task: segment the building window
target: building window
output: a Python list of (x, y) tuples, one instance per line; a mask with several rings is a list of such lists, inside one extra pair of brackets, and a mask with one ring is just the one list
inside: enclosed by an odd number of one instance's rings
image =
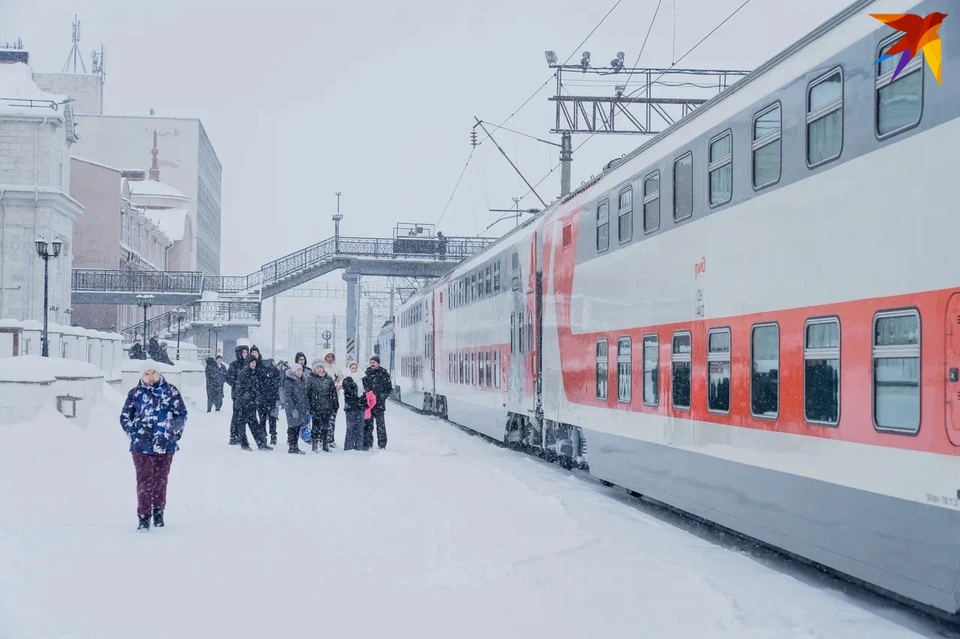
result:
[(631, 338), (619, 338), (617, 345), (617, 372), (618, 394), (618, 401), (627, 403), (631, 402), (632, 369), (631, 358)]
[(659, 345), (657, 336), (644, 336), (643, 341), (643, 403), (649, 406), (657, 406), (659, 401), (658, 375)]
[[(894, 81), (892, 77), (900, 58), (899, 54), (888, 58), (876, 65), (876, 132), (879, 137), (885, 137), (914, 126), (920, 121), (922, 110), (923, 71), (924, 57), (922, 50), (918, 50)], [(880, 56), (901, 37), (898, 35), (882, 44), (879, 51)]]
[(495, 387), (499, 389), (501, 385), (501, 376), (500, 365), (499, 348), (493, 352), (494, 375)]
[(779, 403), (779, 327), (775, 324), (756, 325), (752, 328), (751, 345), (752, 358), (751, 375), (751, 412), (756, 417), (776, 419), (778, 415)]
[(811, 168), (839, 157), (841, 153), (843, 136), (843, 74), (839, 68), (810, 83), (807, 93), (806, 125), (807, 129), (807, 164)]
[(674, 333), (672, 348), (672, 403), (675, 408), (689, 409), (691, 402), (691, 334), (688, 332)]
[(680, 221), (691, 217), (693, 212), (693, 179), (692, 152), (688, 152), (674, 162), (674, 181), (673, 188), (674, 202), (673, 215), (675, 221)]
[(754, 119), (752, 148), (753, 158), (753, 188), (758, 189), (775, 184), (780, 180), (782, 159), (781, 154), (781, 107), (778, 103), (757, 114)]
[(491, 355), (490, 351), (485, 351), (485, 360), (486, 380), (485, 384), (488, 388), (492, 386), (493, 377), (491, 367)]
[(730, 407), (731, 359), (731, 335), (729, 329), (711, 329), (708, 334), (708, 351), (707, 355), (708, 377), (708, 411), (727, 413)]
[(839, 423), (840, 399), (840, 324), (838, 318), (809, 320), (805, 328), (804, 355), (804, 414), (807, 421), (813, 423), (835, 425)]
[(874, 322), (873, 363), (874, 420), (877, 429), (915, 434), (920, 428), (920, 318), (916, 311), (877, 314)]
[(709, 163), (708, 167), (709, 181), (709, 202), (711, 206), (717, 206), (729, 202), (732, 198), (732, 134), (729, 130), (709, 143)]
[(646, 234), (654, 232), (659, 229), (660, 223), (659, 171), (656, 171), (644, 178), (643, 187), (643, 215), (644, 233)]
[(620, 243), (628, 242), (632, 237), (632, 187), (628, 187), (619, 193), (618, 224), (618, 237)]
[(493, 265), (493, 281), (494, 293), (499, 293), (501, 289), (500, 284), (500, 263), (498, 259)]
[(609, 245), (609, 201), (605, 200), (598, 205), (596, 217), (597, 232), (596, 247), (598, 252), (602, 252), (607, 250)]
[(601, 400), (606, 400), (608, 395), (608, 346), (606, 338), (596, 341), (596, 397)]

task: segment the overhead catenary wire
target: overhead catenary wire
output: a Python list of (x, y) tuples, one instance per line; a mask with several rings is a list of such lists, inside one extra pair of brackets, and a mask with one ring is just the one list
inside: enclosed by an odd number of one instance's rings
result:
[[(669, 68), (673, 68), (702, 44), (725, 24), (750, 3), (753, 0), (744, 0), (734, 11), (725, 18), (678, 59), (673, 62)], [(534, 185), (534, 189), (538, 186), (552, 174), (561, 165), (558, 163), (542, 178)], [(596, 131), (584, 139), (573, 151), (574, 153), (596, 135)], [(532, 189), (519, 198), (522, 200), (529, 196), (533, 189)], [(667, 73), (665, 72), (652, 82), (657, 82)], [(642, 89), (642, 87), (631, 92), (631, 96)], [(654, 18), (656, 17), (656, 12)]]
[(471, 151), (461, 172), (450, 196), (442, 212), (435, 225), (435, 227), (439, 225), (446, 213), (456, 193), (458, 188), (474, 154), (476, 147), (472, 147)]

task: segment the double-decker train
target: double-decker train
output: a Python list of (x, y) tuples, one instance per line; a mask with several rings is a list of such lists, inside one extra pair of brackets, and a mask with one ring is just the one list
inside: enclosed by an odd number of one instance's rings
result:
[(397, 400), (500, 441), (531, 448), (615, 484), (843, 573), (875, 588), (954, 615), (960, 610), (960, 266), (951, 262), (960, 241), (960, 185), (954, 164), (960, 141), (960, 14), (941, 23), (943, 83), (939, 85), (921, 51), (894, 77), (899, 55), (875, 63), (902, 35), (869, 14), (951, 12), (948, 0), (864, 0), (855, 3), (687, 117), (603, 170), (602, 174), (405, 301), (381, 335), (382, 348), (393, 344)]

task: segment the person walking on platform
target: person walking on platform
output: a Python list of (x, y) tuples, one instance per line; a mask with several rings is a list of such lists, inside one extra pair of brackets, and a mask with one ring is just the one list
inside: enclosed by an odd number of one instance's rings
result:
[(142, 376), (137, 385), (129, 391), (120, 415), (120, 424), (130, 440), (130, 448), (136, 472), (139, 530), (149, 530), (152, 516), (154, 527), (163, 527), (168, 478), (173, 458), (185, 428), (187, 408), (177, 387), (167, 382), (156, 369), (154, 363), (145, 361), (141, 368)]
[(317, 452), (318, 447), (322, 446), (323, 451), (328, 452), (330, 448), (330, 425), (339, 408), (339, 402), (336, 387), (332, 377), (327, 374), (325, 368), (323, 360), (318, 359), (312, 362), (313, 372), (309, 379), (309, 389), (308, 394), (310, 411), (312, 415), (312, 421), (311, 442), (313, 451)]
[(222, 406), (224, 394), (222, 370), (213, 357), (207, 357), (205, 371), (205, 375), (207, 402), (207, 413), (210, 413), (213, 407), (219, 412)]
[(346, 430), (344, 446), (344, 450), (359, 450), (363, 449), (364, 415), (367, 404), (363, 389), (362, 376), (356, 363), (348, 360), (348, 372), (343, 379), (342, 387), (344, 400), (344, 409), (346, 420)]
[(380, 366), (380, 357), (375, 355), (370, 358), (370, 365), (367, 369), (363, 381), (365, 390), (373, 391), (377, 402), (371, 411), (371, 418), (365, 421), (364, 430), (363, 449), (367, 450), (373, 447), (373, 438), (374, 422), (376, 422), (377, 442), (380, 449), (384, 449), (387, 444), (387, 436), (385, 420), (386, 401), (392, 392), (392, 381), (388, 372)]
[(308, 395), (309, 385), (308, 379), (304, 375), (303, 368), (298, 364), (294, 364), (285, 371), (282, 388), (282, 392), (287, 424), (287, 431), (288, 453), (293, 454), (306, 454), (299, 449), (298, 442), (300, 431), (306, 421), (309, 410), (309, 399)]
[(277, 442), (277, 426), (280, 389), (283, 378), (282, 374), (271, 359), (264, 359), (258, 367), (260, 382), (260, 396), (258, 409), (261, 425), (265, 432), (269, 429), (270, 439), (270, 444), (275, 446)]
[(260, 404), (260, 398), (261, 394), (259, 374), (257, 370), (258, 359), (250, 354), (245, 361), (245, 365), (238, 375), (235, 389), (237, 397), (236, 403), (240, 418), (239, 440), (241, 448), (247, 451), (251, 450), (246, 433), (247, 428), (249, 428), (259, 449), (268, 451), (273, 449), (267, 442), (266, 433), (257, 417), (257, 411)]
[(235, 348), (235, 359), (228, 368), (225, 377), (225, 381), (231, 388), (232, 412), (230, 430), (230, 445), (240, 445), (240, 434), (241, 430), (245, 430), (245, 425), (241, 425), (241, 413), (238, 406), (239, 393), (236, 385), (238, 379), (238, 375), (242, 369), (249, 353), (249, 349), (246, 346), (240, 345)]

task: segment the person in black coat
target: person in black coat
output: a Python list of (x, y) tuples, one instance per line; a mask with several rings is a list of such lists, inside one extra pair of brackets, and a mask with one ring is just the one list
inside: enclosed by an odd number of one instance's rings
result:
[(371, 412), (371, 418), (365, 421), (364, 428), (363, 449), (367, 450), (373, 447), (373, 438), (374, 422), (376, 422), (377, 442), (380, 449), (384, 449), (387, 444), (387, 437), (385, 421), (386, 400), (392, 394), (392, 381), (388, 372), (380, 366), (380, 356), (374, 355), (370, 360), (370, 365), (366, 370), (363, 382), (365, 391), (372, 390), (376, 398), (376, 403)]
[(234, 390), (236, 412), (240, 415), (239, 439), (242, 450), (251, 450), (246, 434), (248, 426), (257, 445), (260, 450), (274, 450), (267, 444), (265, 432), (257, 418), (257, 410), (259, 405), (261, 393), (259, 374), (257, 370), (258, 360), (252, 356), (248, 356), (241, 371), (237, 374), (237, 380)]
[(207, 357), (205, 371), (207, 402), (207, 412), (210, 413), (213, 406), (219, 412), (222, 406), (224, 394), (222, 370), (213, 357)]
[(236, 445), (240, 444), (240, 434), (241, 430), (245, 430), (245, 426), (241, 424), (241, 416), (238, 406), (238, 394), (236, 386), (238, 375), (243, 367), (249, 352), (247, 346), (237, 346), (235, 350), (235, 359), (228, 367), (225, 377), (225, 381), (231, 388), (231, 396), (233, 408), (230, 431), (230, 445)]
[(292, 454), (305, 454), (299, 449), (298, 442), (300, 430), (305, 423), (309, 410), (309, 399), (308, 394), (309, 382), (300, 364), (294, 364), (285, 371), (282, 386), (282, 392), (287, 424), (287, 430), (288, 452)]
[(132, 346), (129, 351), (129, 358), (133, 360), (143, 360), (147, 359), (147, 357), (143, 347), (139, 342), (135, 342)]
[(321, 444), (324, 451), (328, 452), (330, 448), (330, 424), (339, 408), (339, 401), (336, 386), (333, 378), (326, 373), (324, 361), (319, 359), (313, 362), (313, 372), (309, 378), (308, 395), (310, 411), (312, 415), (311, 442), (314, 453)]
[(277, 439), (278, 406), (280, 394), (280, 388), (283, 377), (281, 372), (274, 364), (273, 359), (264, 359), (258, 367), (260, 382), (260, 399), (258, 407), (261, 425), (265, 432), (269, 429), (271, 445), (276, 445)]

